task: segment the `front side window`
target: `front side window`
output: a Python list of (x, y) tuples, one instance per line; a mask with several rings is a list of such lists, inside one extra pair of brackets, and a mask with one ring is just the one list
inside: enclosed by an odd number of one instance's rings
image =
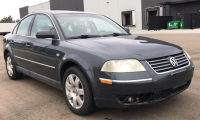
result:
[(36, 36), (36, 34), (39, 30), (40, 31), (48, 30), (52, 32), (52, 34), (55, 34), (56, 35), (55, 29), (51, 21), (48, 16), (44, 15), (36, 15), (35, 20), (34, 20), (31, 32), (31, 36)]
[(27, 36), (28, 34), (29, 27), (33, 17), (33, 16), (33, 15), (26, 18), (22, 21), (21, 22), (18, 29), (17, 34), (18, 35), (20, 35)]
[(115, 33), (128, 35), (128, 33), (120, 26), (111, 20), (105, 17), (100, 15), (82, 14), (57, 14), (55, 16), (59, 23), (63, 32), (66, 37), (67, 38), (74, 37), (82, 35), (94, 35), (103, 36), (111, 34), (115, 34)]

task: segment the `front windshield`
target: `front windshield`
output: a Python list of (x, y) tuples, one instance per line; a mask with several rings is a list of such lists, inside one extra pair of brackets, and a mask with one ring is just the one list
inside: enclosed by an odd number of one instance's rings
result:
[(55, 16), (59, 23), (64, 33), (66, 38), (74, 37), (83, 35), (100, 36), (104, 36), (112, 34), (121, 34), (128, 35), (128, 33), (121, 27), (111, 20), (105, 17), (100, 15), (84, 14), (56, 14)]

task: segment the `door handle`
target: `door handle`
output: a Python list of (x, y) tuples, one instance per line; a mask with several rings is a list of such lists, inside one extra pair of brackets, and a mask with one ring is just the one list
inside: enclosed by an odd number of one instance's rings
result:
[(30, 45), (29, 43), (28, 43), (26, 43), (26, 47), (28, 47), (29, 49)]
[(14, 44), (14, 41), (12, 40), (11, 39), (10, 44)]

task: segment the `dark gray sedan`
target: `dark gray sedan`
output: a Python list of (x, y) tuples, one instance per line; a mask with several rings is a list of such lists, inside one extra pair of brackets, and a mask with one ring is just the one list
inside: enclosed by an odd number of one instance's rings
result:
[(72, 111), (79, 115), (84, 115), (96, 110), (97, 107), (105, 107), (124, 108), (136, 105), (144, 105), (159, 102), (176, 95), (187, 89), (189, 86), (193, 77), (194, 67), (189, 55), (179, 46), (162, 41), (138, 36), (131, 35), (128, 29), (124, 28), (105, 16), (91, 13), (77, 12), (53, 11), (47, 12), (39, 12), (30, 14), (25, 17), (19, 22), (11, 33), (6, 35), (4, 39), (4, 55), (8, 76), (13, 80), (21, 79), (23, 75), (27, 75), (60, 89), (63, 90), (67, 104)]

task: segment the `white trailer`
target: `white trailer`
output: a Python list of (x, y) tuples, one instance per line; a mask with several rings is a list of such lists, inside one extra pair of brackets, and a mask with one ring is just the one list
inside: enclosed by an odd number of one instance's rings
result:
[(16, 25), (18, 23), (0, 23), (0, 35), (6, 35), (6, 34), (11, 32)]

